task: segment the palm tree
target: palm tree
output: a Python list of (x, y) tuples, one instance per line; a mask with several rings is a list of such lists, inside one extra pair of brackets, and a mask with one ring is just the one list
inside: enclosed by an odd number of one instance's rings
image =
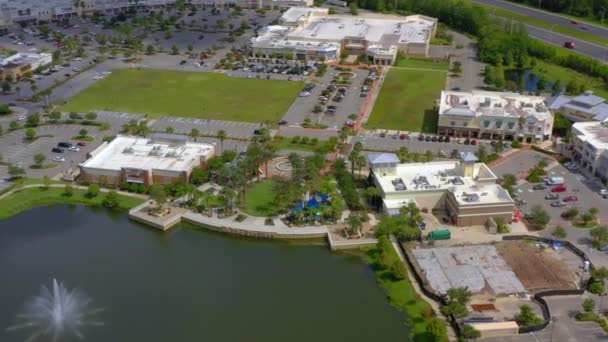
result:
[(225, 131), (223, 130), (219, 130), (217, 133), (217, 137), (220, 141), (221, 153), (222, 155), (224, 151), (224, 140), (225, 140), (227, 136)]
[(357, 214), (351, 212), (349, 216), (348, 216), (346, 220), (349, 226), (349, 233), (355, 235), (355, 234), (359, 234), (360, 228), (362, 227), (362, 223), (361, 216)]
[(231, 188), (227, 186), (225, 186), (220, 190), (220, 195), (224, 197), (226, 200), (226, 205), (225, 210), (231, 212), (234, 206), (233, 202), (235, 194), (235, 191)]
[(192, 128), (192, 129), (189, 135), (195, 140), (196, 143), (197, 139), (200, 135), (200, 131), (196, 128)]
[(452, 288), (447, 291), (447, 295), (449, 296), (450, 300), (459, 302), (460, 303), (464, 304), (468, 303), (472, 295), (471, 291), (466, 287), (460, 287), (458, 288)]

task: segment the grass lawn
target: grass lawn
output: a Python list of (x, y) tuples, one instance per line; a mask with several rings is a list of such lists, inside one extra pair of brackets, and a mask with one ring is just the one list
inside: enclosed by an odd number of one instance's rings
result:
[(217, 73), (188, 72), (164, 70), (122, 69), (115, 71), (109, 76), (86, 89), (69, 100), (62, 110), (67, 111), (85, 112), (97, 110), (117, 111), (148, 114), (151, 118), (166, 115), (236, 121), (253, 122), (278, 121), (286, 112), (302, 88), (302, 82), (275, 80), (236, 78)]
[[(102, 193), (93, 198), (85, 197), (86, 190), (80, 190), (74, 189), (74, 193), (71, 197), (64, 196), (64, 188), (50, 188), (46, 189), (38, 188), (23, 188), (0, 200), (0, 219), (6, 219), (35, 207), (59, 204), (81, 204), (95, 206), (100, 206), (106, 194)], [(125, 210), (136, 206), (142, 203), (143, 199), (121, 195), (119, 195), (119, 208)]]
[(448, 71), (449, 67), (449, 63), (446, 61), (442, 61), (436, 62), (431, 60), (425, 59), (415, 59), (411, 58), (405, 59), (406, 58), (398, 60), (396, 67), (411, 68), (429, 69), (434, 70), (439, 70)]
[(262, 180), (262, 181), (253, 183), (253, 185), (245, 192), (245, 205), (241, 210), (249, 215), (263, 217), (272, 216), (276, 214), (273, 204), (274, 197), (273, 188), (276, 181), (270, 180)]
[(593, 90), (596, 95), (606, 98), (608, 98), (608, 88), (604, 82), (600, 79), (585, 75), (573, 70), (539, 60), (537, 60), (537, 64), (532, 71), (539, 75), (544, 75), (546, 79), (553, 82), (557, 80), (561, 80), (562, 86), (566, 86), (569, 81), (573, 79), (577, 80), (581, 83), (586, 85), (587, 89)]
[(435, 133), (437, 128), (437, 114), (435, 108), (435, 101), (440, 97), (440, 92), (444, 89), (447, 73), (436, 71), (426, 71), (391, 68), (385, 80), (368, 121), (365, 126), (370, 129), (390, 129), (397, 130)]
[[(423, 316), (423, 310), (432, 312), (432, 308), (429, 303), (419, 298), (413, 286), (408, 278), (401, 280), (396, 280), (390, 275), (390, 271), (379, 266), (379, 261), (380, 249), (373, 247), (366, 251), (365, 256), (366, 262), (371, 265), (375, 272), (378, 283), (384, 289), (391, 304), (406, 313), (408, 317), (407, 323), (410, 327), (412, 331), (412, 340), (418, 342), (433, 341), (432, 337), (426, 330), (428, 318)], [(388, 253), (390, 260), (386, 260), (391, 264), (399, 258), (395, 251), (392, 247)]]
[[(512, 18), (516, 21), (518, 21), (563, 34), (598, 44), (603, 45), (608, 44), (608, 39), (584, 32), (580, 29), (581, 23), (575, 27), (568, 27), (560, 25), (554, 25), (546, 21), (530, 17), (504, 9), (477, 3), (479, 5), (486, 8), (490, 14), (506, 18)], [(575, 20), (580, 21), (580, 18)]]

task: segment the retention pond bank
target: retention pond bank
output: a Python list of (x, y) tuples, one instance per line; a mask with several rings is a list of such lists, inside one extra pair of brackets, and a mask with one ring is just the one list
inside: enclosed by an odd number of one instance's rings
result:
[(90, 342), (123, 341), (194, 341), (331, 341), (368, 342), (379, 338), (383, 341), (407, 341), (408, 337), (407, 317), (390, 306), (381, 288), (377, 286), (373, 273), (358, 254), (331, 253), (324, 244), (315, 245), (295, 244), (232, 237), (178, 224), (182, 228), (168, 233), (149, 228), (129, 220), (127, 215), (110, 213), (103, 209), (78, 206), (59, 205), (54, 207), (40, 207), (0, 222), (0, 266), (9, 281), (0, 282), (0, 341), (13, 342), (26, 340), (24, 332), (8, 332), (4, 329), (13, 324), (25, 301), (56, 278), (70, 287), (79, 287), (92, 297), (96, 306), (106, 309), (96, 317), (105, 325), (84, 329), (85, 341)]

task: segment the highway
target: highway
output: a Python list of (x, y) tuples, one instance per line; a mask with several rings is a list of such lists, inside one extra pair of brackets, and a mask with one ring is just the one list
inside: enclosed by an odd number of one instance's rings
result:
[(564, 42), (571, 41), (575, 43), (575, 47), (574, 51), (594, 58), (604, 62), (604, 63), (608, 63), (608, 47), (603, 47), (599, 45), (559, 33), (534, 26), (525, 24), (528, 34), (537, 39), (542, 40), (548, 43), (563, 47)]
[[(584, 26), (587, 30), (583, 31), (601, 37), (608, 37), (608, 28), (585, 24), (580, 24), (576, 25), (571, 23), (572, 19), (558, 15), (501, 0), (471, 0), (475, 2), (500, 8), (558, 25), (579, 29)], [(608, 46), (603, 46), (583, 40), (528, 24), (525, 24), (529, 35), (537, 39), (562, 47), (567, 40), (575, 43), (575, 51), (579, 53), (599, 60), (608, 63)]]
[[(571, 22), (573, 19), (556, 14), (528, 7), (503, 0), (473, 0), (471, 1), (504, 9), (530, 17), (542, 20), (547, 22), (577, 29), (587, 33), (593, 34), (599, 37), (608, 37), (608, 28), (602, 27), (598, 25), (584, 24), (572, 24)], [(580, 28), (584, 26), (587, 29), (584, 31)], [(607, 16), (606, 20), (608, 20), (608, 12)]]

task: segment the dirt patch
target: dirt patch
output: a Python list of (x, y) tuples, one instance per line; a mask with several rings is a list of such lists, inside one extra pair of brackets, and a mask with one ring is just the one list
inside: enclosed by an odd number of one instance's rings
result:
[(495, 245), (499, 253), (509, 265), (528, 291), (533, 293), (551, 289), (572, 289), (576, 288), (575, 283), (576, 278), (565, 262), (552, 250), (548, 248), (540, 248), (536, 244), (524, 242), (503, 242)]

